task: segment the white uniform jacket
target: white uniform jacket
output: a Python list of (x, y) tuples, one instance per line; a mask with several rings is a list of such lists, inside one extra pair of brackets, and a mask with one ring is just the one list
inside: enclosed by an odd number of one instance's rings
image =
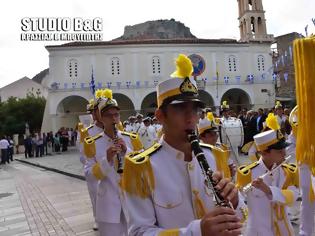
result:
[[(105, 134), (103, 136), (95, 141), (96, 147), (96, 156), (95, 154), (96, 162), (94, 166), (93, 164), (92, 170), (93, 174), (100, 180), (98, 183), (96, 203), (96, 221), (100, 222), (113, 223), (120, 223), (122, 206), (121, 202), (122, 198), (120, 187), (119, 189), (120, 176), (117, 172), (115, 165), (110, 164), (107, 160), (107, 149), (113, 145), (113, 140)], [(127, 153), (132, 152), (132, 147), (129, 136), (121, 135), (121, 131), (118, 131), (118, 137), (121, 138), (125, 141), (127, 148)], [(123, 162), (123, 156), (121, 156), (122, 160)]]
[[(287, 207), (293, 204), (297, 200), (298, 194), (298, 171), (294, 174), (287, 169), (290, 168), (295, 171), (297, 171), (296, 167), (284, 167), (283, 165), (270, 175), (263, 178), (264, 182), (270, 187), (272, 194), (272, 199), (270, 200), (265, 193), (260, 190), (253, 187), (251, 191), (248, 192), (246, 196), (248, 208), (248, 219), (246, 233), (245, 235), (252, 236), (274, 236), (278, 235), (287, 236), (293, 236), (294, 232), (287, 214)], [(261, 159), (256, 162), (251, 164), (250, 172), (246, 173), (249, 183), (268, 172), (267, 168)], [(238, 186), (240, 182), (238, 178), (237, 182)], [(296, 186), (292, 184), (296, 182)], [(290, 175), (287, 171), (291, 173)]]
[[(138, 236), (142, 235), (149, 236), (165, 235), (196, 236), (201, 235), (200, 223), (202, 216), (214, 207), (213, 197), (212, 192), (205, 187), (203, 174), (197, 160), (194, 156), (191, 162), (184, 161), (184, 153), (175, 149), (165, 142), (163, 138), (161, 140), (161, 148), (150, 156), (150, 160), (153, 171), (155, 186), (149, 197), (143, 198), (125, 192), (126, 198), (126, 203), (129, 221), (128, 222), (128, 235), (133, 236)], [(210, 167), (215, 171), (216, 163), (209, 148), (203, 148), (204, 153)], [(239, 217), (243, 218), (243, 210), (246, 208), (244, 202), (240, 199), (237, 210)]]

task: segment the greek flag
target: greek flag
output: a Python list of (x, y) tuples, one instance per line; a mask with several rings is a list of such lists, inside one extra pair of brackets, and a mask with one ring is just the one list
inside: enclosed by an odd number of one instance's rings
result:
[(254, 75), (250, 74), (252, 75), (248, 75), (248, 81), (252, 83), (254, 82)]
[(95, 85), (94, 74), (93, 69), (92, 67), (92, 71), (90, 85), (90, 90), (93, 96), (95, 96)]
[(228, 84), (229, 82), (229, 77), (228, 76), (224, 76), (224, 80), (225, 84)]
[(273, 81), (276, 81), (277, 77), (277, 74), (275, 73), (272, 75)]
[(241, 76), (235, 76), (236, 81), (239, 85), (241, 78)]

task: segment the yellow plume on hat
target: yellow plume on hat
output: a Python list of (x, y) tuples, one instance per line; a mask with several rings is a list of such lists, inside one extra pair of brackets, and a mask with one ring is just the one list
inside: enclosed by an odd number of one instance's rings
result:
[(190, 59), (185, 55), (180, 53), (176, 60), (176, 71), (171, 74), (171, 77), (175, 78), (179, 78), (186, 79), (184, 78), (189, 77), (192, 75), (193, 69), (192, 63)]
[(266, 119), (266, 123), (267, 127), (268, 127), (273, 130), (279, 130), (280, 128), (280, 126), (275, 115), (273, 113), (269, 113), (267, 118)]
[(207, 117), (210, 122), (214, 121), (214, 116), (212, 112), (208, 112), (207, 115)]
[(97, 99), (101, 97), (102, 97), (103, 91), (104, 90), (99, 89), (95, 91), (95, 98)]
[(282, 105), (280, 101), (277, 101), (275, 107), (276, 108), (282, 107)]
[(102, 93), (103, 97), (104, 97), (111, 100), (112, 98), (113, 100), (112, 90), (108, 89), (104, 89), (106, 90), (103, 90), (103, 95)]
[(222, 105), (225, 106), (227, 106), (227, 101), (223, 101)]

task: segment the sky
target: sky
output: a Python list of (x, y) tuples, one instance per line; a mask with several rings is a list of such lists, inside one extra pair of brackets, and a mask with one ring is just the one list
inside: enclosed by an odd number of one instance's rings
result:
[[(58, 45), (67, 42), (24, 41), (20, 41), (21, 27), (21, 19), (27, 17), (80, 17), (89, 19), (100, 17), (103, 21), (103, 40), (107, 41), (123, 35), (124, 26), (136, 24), (151, 20), (166, 19), (172, 18), (185, 24), (196, 37), (212, 39), (219, 38), (228, 38), (239, 39), (238, 16), (238, 9), (237, 0), (201, 0), (197, 1), (185, 0), (137, 0), (129, 1), (117, 0), (113, 1), (95, 0), (30, 0), (26, 1), (18, 0), (12, 0), (1, 3), (0, 26), (0, 88), (25, 76), (31, 78), (44, 69), (49, 68), (49, 59), (45, 45)], [(315, 17), (315, 0), (263, 0), (268, 33), (277, 36), (293, 32), (305, 34), (304, 28), (308, 24), (308, 33), (315, 33), (315, 27), (311, 19)]]

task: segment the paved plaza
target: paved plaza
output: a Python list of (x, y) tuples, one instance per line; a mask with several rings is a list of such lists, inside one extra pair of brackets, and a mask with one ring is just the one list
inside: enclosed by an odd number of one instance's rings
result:
[[(76, 178), (70, 177), (41, 168), (15, 161), (7, 165), (0, 167), (0, 236), (19, 235), (79, 235), (90, 236), (99, 234), (92, 230), (93, 220), (91, 205), (85, 181)], [(60, 155), (57, 157), (46, 157), (41, 159), (46, 161), (50, 158), (62, 159)], [(65, 163), (64, 168), (68, 167)]]

